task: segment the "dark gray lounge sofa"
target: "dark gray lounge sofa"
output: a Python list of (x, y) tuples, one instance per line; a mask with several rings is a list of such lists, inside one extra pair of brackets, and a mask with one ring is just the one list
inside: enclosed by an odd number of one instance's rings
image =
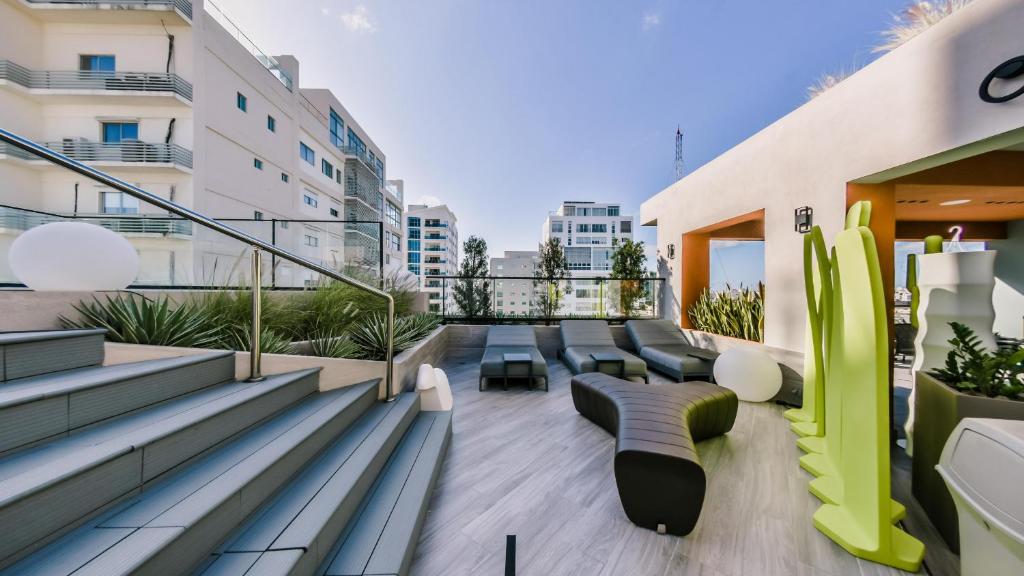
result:
[[(537, 380), (543, 380), (545, 392), (548, 388), (548, 376), (546, 363), (537, 346), (536, 336), (532, 326), (491, 326), (488, 331), (485, 351), (480, 364), (480, 375), (479, 388), (481, 392), (487, 379), (501, 379), (507, 389), (507, 378), (532, 378), (530, 384)], [(532, 366), (519, 364), (509, 365), (506, 372), (504, 354), (529, 354), (532, 359)]]
[(631, 320), (624, 323), (627, 333), (639, 355), (652, 369), (672, 377), (681, 382), (687, 380), (699, 380), (713, 382), (713, 369), (716, 353), (700, 350), (688, 344), (677, 327), (669, 320)]
[[(648, 382), (647, 367), (644, 360), (617, 347), (607, 323), (602, 320), (563, 320), (560, 324), (561, 346), (560, 354), (566, 364), (574, 374), (601, 372), (626, 379), (638, 377)], [(619, 367), (611, 363), (602, 362), (600, 367), (594, 356), (605, 355), (617, 357), (621, 360), (622, 373), (618, 372)]]

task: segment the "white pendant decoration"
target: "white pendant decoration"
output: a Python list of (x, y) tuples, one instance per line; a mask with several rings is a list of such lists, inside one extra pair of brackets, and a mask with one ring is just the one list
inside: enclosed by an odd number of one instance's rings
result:
[(92, 224), (80, 222), (54, 222), (32, 228), (18, 236), (11, 245), (8, 256), (11, 270), (18, 279), (32, 290), (41, 291), (92, 291), (125, 289), (135, 279), (139, 268), (139, 257), (134, 247), (123, 237), (105, 228)]

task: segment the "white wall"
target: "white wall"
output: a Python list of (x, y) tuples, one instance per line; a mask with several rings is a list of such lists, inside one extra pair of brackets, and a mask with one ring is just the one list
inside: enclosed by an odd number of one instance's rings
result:
[(978, 0), (684, 178), (643, 204), (641, 223), (658, 225), (658, 251), (665, 256), (668, 244), (676, 244), (677, 258), (662, 262), (673, 292), (668, 311), (678, 320), (681, 274), (680, 240), (683, 233), (758, 209), (765, 209), (766, 344), (795, 351), (803, 348), (804, 302), (802, 267), (802, 237), (793, 231), (793, 211), (800, 206), (811, 205), (827, 239), (840, 232), (845, 212), (846, 183), (900, 167), (871, 181), (886, 179), (970, 155), (1001, 148), (1024, 137), (991, 140), (951, 154), (945, 153), (1024, 127), (1024, 97), (1002, 105), (987, 104), (977, 97), (979, 82), (993, 67), (1020, 53), (1020, 24), (1024, 19), (1024, 4), (1018, 0)]
[(990, 242), (988, 248), (997, 251), (995, 266), (996, 284), (993, 295), (993, 303), (996, 313), (994, 330), (1001, 335), (1016, 338), (1024, 338), (1024, 220), (1018, 220), (1008, 224), (1008, 239)]

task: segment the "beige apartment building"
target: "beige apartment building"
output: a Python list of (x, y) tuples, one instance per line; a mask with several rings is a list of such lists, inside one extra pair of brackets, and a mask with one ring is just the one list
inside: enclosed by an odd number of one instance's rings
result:
[(533, 309), (534, 303), (534, 291), (533, 282), (531, 278), (539, 255), (537, 251), (505, 251), (502, 257), (490, 258), (490, 274), (495, 277), (493, 288), (494, 292), (494, 313), (505, 315), (529, 315)]
[[(418, 205), (409, 205), (405, 216), (407, 244), (407, 271), (418, 278), (420, 289), (428, 294), (429, 310), (435, 312), (442, 312), (442, 302), (447, 302), (446, 310), (453, 311), (454, 304), (450, 294), (446, 294), (446, 286), (444, 280), (428, 276), (455, 276), (458, 271), (459, 242), (456, 215), (444, 204), (436, 206)], [(447, 288), (452, 285), (452, 281), (448, 280)]]
[[(391, 257), (381, 251), (382, 239), (401, 248), (401, 186), (386, 188), (386, 156), (330, 90), (301, 88), (300, 65), (293, 56), (266, 56), (210, 2), (187, 0), (44, 2), (33, 0), (0, 0), (0, 126), (178, 203), (216, 218), (249, 219), (231, 224), (320, 263), (339, 268), (350, 263), (374, 270)], [(140, 204), (136, 200), (49, 166), (14, 148), (0, 148), (0, 275), (0, 281), (12, 281), (5, 262), (7, 245), (23, 230), (60, 216), (84, 217), (127, 236), (138, 250), (142, 261), (138, 284), (207, 285), (233, 281), (244, 256), (244, 246)], [(273, 280), (277, 285), (302, 286), (314, 278), (283, 263), (275, 263)]]

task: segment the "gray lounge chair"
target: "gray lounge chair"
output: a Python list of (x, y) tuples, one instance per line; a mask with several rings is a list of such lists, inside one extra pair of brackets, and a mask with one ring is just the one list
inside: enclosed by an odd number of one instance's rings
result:
[(647, 367), (644, 360), (617, 347), (607, 323), (601, 320), (565, 320), (560, 323), (560, 331), (562, 346), (560, 353), (566, 364), (574, 374), (601, 372), (625, 379), (639, 377), (648, 382)]
[(625, 323), (626, 330), (640, 357), (653, 369), (670, 376), (681, 382), (685, 380), (703, 380), (712, 382), (714, 361), (717, 354), (696, 348), (686, 342), (678, 328), (670, 320), (630, 320)]
[[(548, 377), (546, 363), (538, 348), (534, 329), (530, 326), (491, 326), (488, 331), (485, 351), (480, 366), (479, 390), (483, 390), (485, 381), (490, 378), (502, 378), (505, 389), (507, 389), (507, 378), (529, 378), (531, 386), (534, 380), (544, 380), (544, 390), (548, 391)], [(506, 354), (528, 355), (531, 359), (529, 363), (523, 362), (506, 362)]]

